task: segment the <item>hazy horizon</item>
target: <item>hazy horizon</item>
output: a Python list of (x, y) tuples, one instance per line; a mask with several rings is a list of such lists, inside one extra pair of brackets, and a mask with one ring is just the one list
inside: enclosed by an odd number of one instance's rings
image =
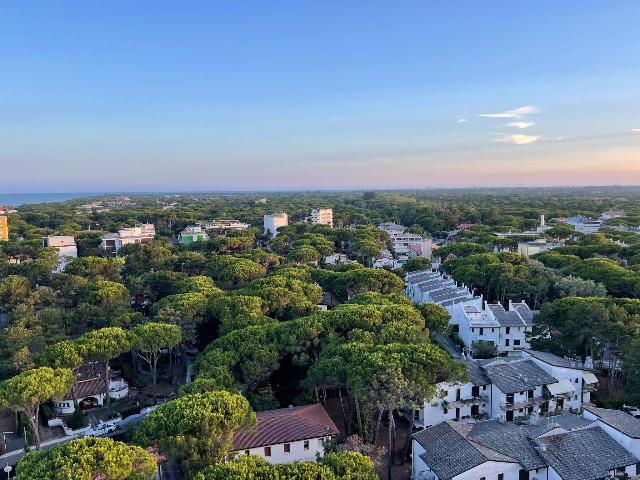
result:
[(187, 5), (116, 1), (101, 5), (67, 1), (45, 4), (16, 3), (3, 7), (3, 40), (0, 44), (0, 192), (40, 192), (277, 191), (621, 185), (640, 185), (640, 36), (640, 2), (543, 1), (515, 6), (507, 1), (476, 2), (470, 1), (441, 4), (409, 1), (401, 8), (394, 2), (346, 3), (334, 1), (308, 4), (287, 1), (274, 5), (254, 1), (219, 4), (197, 1)]

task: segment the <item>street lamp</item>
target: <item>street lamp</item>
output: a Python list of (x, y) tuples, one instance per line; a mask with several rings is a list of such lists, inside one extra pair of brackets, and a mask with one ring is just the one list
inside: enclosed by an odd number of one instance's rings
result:
[(7, 476), (7, 480), (9, 480), (12, 468), (8, 463), (8, 449), (6, 439), (6, 434), (11, 434), (14, 432), (2, 432), (4, 449), (5, 451), (5, 456), (6, 464), (3, 470), (6, 472)]

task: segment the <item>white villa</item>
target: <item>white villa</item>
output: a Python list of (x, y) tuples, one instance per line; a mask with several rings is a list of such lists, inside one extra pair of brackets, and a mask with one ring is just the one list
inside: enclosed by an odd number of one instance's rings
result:
[(195, 225), (200, 227), (204, 230), (243, 230), (248, 229), (250, 225), (241, 221), (233, 219), (221, 219), (219, 220), (215, 220), (198, 222), (197, 221)]
[(257, 426), (254, 430), (240, 429), (234, 433), (233, 444), (233, 451), (238, 455), (248, 454), (260, 456), (271, 463), (291, 463), (297, 461), (315, 461), (318, 455), (323, 455), (326, 441), (336, 436), (339, 431), (321, 404), (312, 404), (303, 406), (291, 406), (287, 408), (257, 412)]
[(555, 248), (563, 247), (565, 243), (559, 242), (548, 241), (544, 239), (538, 239), (528, 242), (518, 242), (518, 253), (523, 256), (528, 257), (536, 254), (545, 252)]
[(114, 251), (117, 253), (124, 245), (133, 244), (143, 244), (148, 243), (155, 238), (155, 228), (154, 224), (141, 224), (136, 227), (124, 228), (115, 233), (110, 233), (102, 236), (101, 248), (105, 250)]
[(43, 247), (54, 248), (58, 251), (59, 260), (58, 263), (52, 273), (59, 273), (63, 271), (68, 263), (77, 257), (77, 245), (73, 236), (48, 236), (43, 238)]
[[(100, 362), (93, 362), (82, 365), (76, 372), (76, 380), (72, 390), (61, 400), (54, 400), (53, 404), (55, 413), (62, 415), (69, 415), (75, 413), (75, 407), (73, 398), (75, 393), (78, 404), (81, 409), (93, 408), (104, 404), (105, 396), (104, 369), (104, 364)], [(128, 383), (110, 370), (109, 397), (114, 400), (120, 400), (126, 397), (129, 393), (129, 387)]]
[(182, 230), (178, 236), (178, 243), (182, 245), (189, 245), (195, 242), (202, 241), (208, 241), (210, 238), (206, 231), (202, 226), (198, 225), (191, 225), (193, 226), (188, 226)]

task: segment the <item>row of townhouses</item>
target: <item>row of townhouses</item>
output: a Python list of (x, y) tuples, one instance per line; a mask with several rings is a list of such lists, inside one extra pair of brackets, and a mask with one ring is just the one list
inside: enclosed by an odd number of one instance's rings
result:
[(415, 426), (421, 428), (435, 425), (447, 420), (468, 421), (494, 419), (509, 422), (522, 418), (536, 417), (564, 412), (576, 412), (590, 402), (590, 393), (597, 388), (598, 380), (592, 371), (581, 364), (549, 353), (527, 350), (515, 355), (484, 360), (468, 360), (464, 362), (470, 375), (466, 382), (443, 382), (437, 385), (437, 393), (433, 398), (425, 402), (424, 408), (416, 412)]
[(434, 271), (420, 271), (407, 274), (405, 294), (417, 304), (436, 303), (446, 308), (451, 317), (450, 324), (456, 328), (466, 350), (472, 353), (478, 342), (489, 342), (495, 347), (498, 353), (507, 353), (529, 348), (526, 335), (533, 331), (533, 318), (536, 312), (523, 302), (510, 302), (507, 310), (500, 304), (489, 304), (480, 296), (475, 296), (468, 287), (459, 284), (445, 274)]
[(416, 480), (600, 480), (612, 478), (629, 478), (640, 474), (640, 421), (624, 412), (593, 407), (586, 407), (581, 416), (567, 413), (547, 418), (537, 423), (519, 425), (492, 420), (477, 423), (443, 422), (414, 434), (412, 450), (413, 455), (412, 478)]

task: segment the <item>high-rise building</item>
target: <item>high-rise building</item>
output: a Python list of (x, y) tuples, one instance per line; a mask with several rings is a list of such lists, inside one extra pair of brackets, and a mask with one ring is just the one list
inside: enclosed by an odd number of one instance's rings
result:
[(268, 233), (272, 236), (277, 235), (278, 228), (283, 227), (288, 225), (288, 217), (287, 213), (283, 212), (273, 214), (269, 215), (264, 215), (264, 233), (267, 234)]
[(333, 227), (333, 213), (332, 209), (328, 208), (319, 208), (311, 210), (310, 220), (312, 224), (319, 224), (328, 225)]
[(8, 220), (7, 216), (3, 215), (0, 215), (0, 241), (8, 241), (9, 239), (9, 231)]

